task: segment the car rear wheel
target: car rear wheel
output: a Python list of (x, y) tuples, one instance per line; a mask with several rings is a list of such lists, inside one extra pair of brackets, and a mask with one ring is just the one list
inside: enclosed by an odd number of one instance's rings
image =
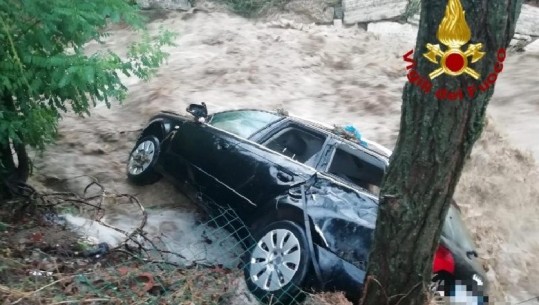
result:
[(147, 136), (138, 140), (130, 154), (127, 166), (127, 175), (129, 180), (139, 185), (151, 184), (159, 180), (162, 176), (155, 170), (155, 166), (159, 157), (160, 151), (160, 141), (154, 136)]
[(274, 304), (299, 304), (306, 298), (301, 288), (306, 279), (311, 259), (304, 230), (294, 222), (288, 221), (279, 221), (270, 224), (255, 234), (256, 243), (251, 248), (244, 269), (244, 274), (247, 286), (252, 293), (262, 302)]

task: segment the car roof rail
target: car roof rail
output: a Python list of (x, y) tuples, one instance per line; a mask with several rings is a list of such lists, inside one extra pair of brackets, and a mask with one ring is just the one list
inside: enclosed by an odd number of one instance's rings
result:
[(362, 142), (363, 141), (369, 145), (368, 149), (369, 148), (376, 148), (372, 150), (374, 150), (379, 153), (384, 155), (389, 158), (391, 156), (392, 152), (391, 150), (377, 143), (364, 138), (362, 138)]

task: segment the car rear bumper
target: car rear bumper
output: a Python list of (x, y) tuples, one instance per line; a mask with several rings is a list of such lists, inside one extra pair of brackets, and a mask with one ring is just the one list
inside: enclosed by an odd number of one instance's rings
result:
[[(354, 265), (344, 260), (325, 248), (315, 245), (314, 249), (316, 259), (320, 272), (322, 283), (313, 284), (317, 289), (325, 291), (343, 291), (349, 300), (357, 301), (361, 296), (362, 289), (365, 279), (366, 271), (362, 270)], [(475, 286), (474, 290), (477, 289), (476, 283), (481, 285), (480, 291), (473, 291), (475, 296), (477, 292), (481, 295), (488, 295), (488, 282), (484, 273), (469, 265), (463, 266), (457, 264), (455, 279), (468, 286), (473, 284)]]
[(485, 273), (483, 270), (481, 265), (475, 259), (472, 261), (457, 261), (454, 275), (455, 279), (466, 285), (471, 287), (475, 290), (477, 289), (480, 291), (474, 291), (474, 294), (478, 292), (482, 295), (488, 295), (489, 289), (489, 284)]

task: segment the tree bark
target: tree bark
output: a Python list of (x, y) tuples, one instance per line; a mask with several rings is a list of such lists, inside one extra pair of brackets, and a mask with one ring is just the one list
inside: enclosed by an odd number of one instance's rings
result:
[(16, 168), (11, 155), (11, 150), (9, 146), (4, 145), (0, 144), (0, 201), (6, 199), (10, 198), (10, 192), (7, 183), (8, 177)]
[[(428, 287), (431, 281), (433, 256), (438, 244), (443, 222), (466, 159), (471, 152), (473, 145), (482, 132), (487, 105), (494, 91), (494, 85), (479, 87), (495, 69), (500, 70), (498, 49), (507, 47), (512, 37), (523, 0), (461, 0), (467, 22), (471, 30), (471, 43), (482, 43), (486, 53), (482, 59), (470, 65), (480, 74), (479, 81), (465, 74), (458, 76), (442, 75), (431, 80), (432, 88), (429, 92), (411, 80), (404, 85), (402, 112), (399, 136), (381, 190), (379, 211), (373, 249), (370, 255), (367, 277), (361, 304), (366, 305), (426, 305), (429, 296)], [(414, 53), (415, 71), (426, 78), (437, 66), (425, 58), (427, 43), (438, 44), (443, 48), (448, 49), (437, 39), (437, 32), (449, 1), (431, 0), (422, 0), (421, 13), (418, 36)], [(463, 98), (459, 100), (438, 99), (435, 94), (441, 87), (456, 93), (460, 87), (463, 91)], [(466, 90), (471, 84), (477, 89), (473, 95)], [(465, 51), (467, 44), (460, 48)]]
[[(0, 200), (11, 198), (11, 192), (10, 188), (11, 182), (26, 182), (29, 176), (31, 170), (30, 165), (30, 160), (25, 147), (24, 142), (20, 143), (13, 143), (13, 150), (11, 146), (9, 137), (0, 142)], [(7, 111), (17, 112), (11, 95), (2, 97), (2, 103)], [(15, 156), (17, 159), (17, 163), (15, 163)]]

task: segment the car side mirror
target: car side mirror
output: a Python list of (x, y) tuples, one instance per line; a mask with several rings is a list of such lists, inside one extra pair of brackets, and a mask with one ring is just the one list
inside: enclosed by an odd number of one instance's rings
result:
[(203, 101), (200, 105), (196, 104), (191, 104), (187, 107), (186, 111), (195, 117), (195, 121), (203, 123), (206, 119), (208, 115), (207, 107), (205, 103)]

